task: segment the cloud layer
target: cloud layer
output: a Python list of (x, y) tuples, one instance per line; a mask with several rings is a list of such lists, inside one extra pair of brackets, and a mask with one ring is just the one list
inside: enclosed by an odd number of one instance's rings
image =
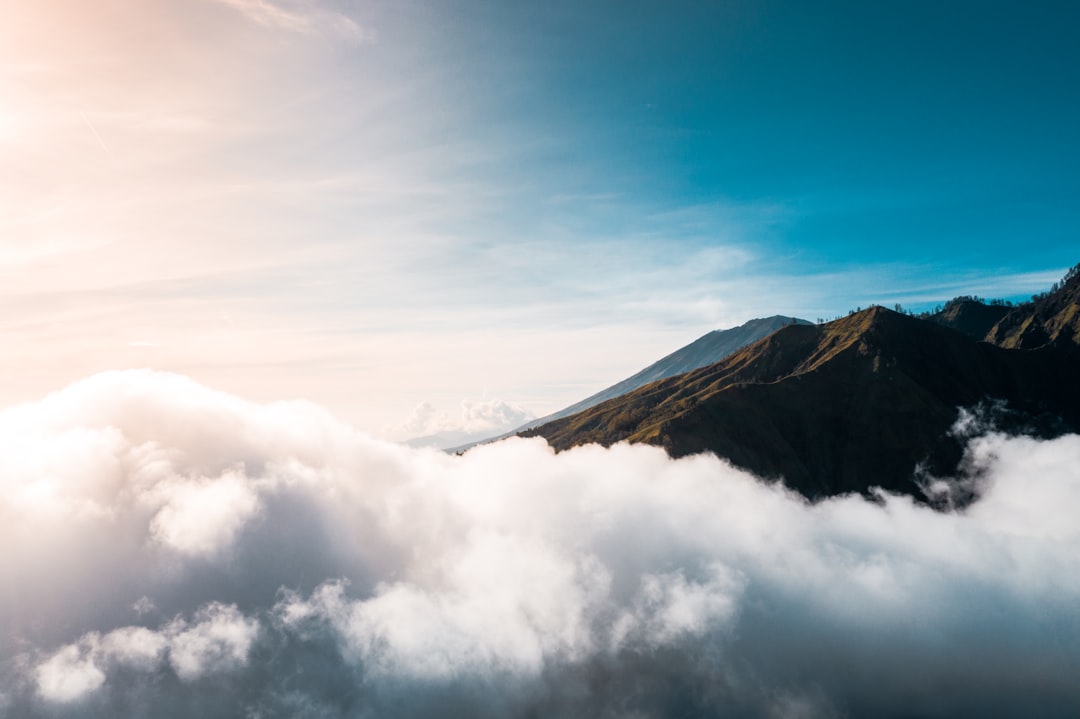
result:
[(1080, 628), (1075, 609), (1080, 598), (1080, 436), (1044, 441), (987, 434), (971, 440), (963, 482), (976, 482), (982, 497), (964, 513), (938, 513), (899, 497), (841, 497), (814, 505), (708, 456), (671, 461), (658, 449), (643, 446), (587, 447), (556, 455), (541, 441), (510, 440), (454, 457), (371, 440), (308, 403), (257, 405), (200, 386), (181, 376), (133, 371), (99, 374), (40, 401), (0, 412), (0, 709), (12, 717), (237, 716), (283, 717), (568, 716), (1063, 716), (1079, 705)]

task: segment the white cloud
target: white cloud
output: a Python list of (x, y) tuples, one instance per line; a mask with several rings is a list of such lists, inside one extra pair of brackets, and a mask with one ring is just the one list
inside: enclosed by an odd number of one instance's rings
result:
[(257, 623), (241, 614), (236, 607), (214, 603), (199, 610), (196, 623), (192, 625), (180, 621), (168, 626), (170, 662), (180, 678), (186, 680), (194, 679), (209, 673), (232, 670), (244, 665), (258, 631)]
[(173, 480), (161, 483), (156, 489), (155, 498), (163, 504), (151, 523), (150, 531), (153, 537), (167, 546), (187, 554), (203, 555), (212, 553), (221, 547), (230, 545), (237, 531), (258, 511), (258, 498), (247, 480), (239, 472), (229, 472), (215, 479)]
[(142, 617), (155, 611), (156, 607), (153, 601), (148, 597), (144, 595), (137, 600), (132, 604), (132, 608), (138, 617)]
[(461, 414), (464, 428), (470, 431), (500, 431), (514, 428), (535, 417), (527, 410), (515, 404), (499, 399), (482, 401), (463, 401)]
[(181, 680), (190, 682), (210, 673), (230, 672), (243, 666), (258, 632), (257, 622), (242, 615), (235, 606), (213, 603), (198, 609), (194, 624), (178, 617), (158, 631), (136, 626), (121, 627), (102, 636), (96, 632), (88, 633), (72, 644), (63, 647), (36, 667), (35, 676), (38, 693), (48, 700), (67, 703), (77, 701), (100, 689), (106, 680), (106, 672), (119, 667), (126, 667), (145, 673), (157, 672), (166, 660)]
[(58, 702), (70, 702), (100, 688), (106, 680), (106, 674), (95, 665), (93, 661), (87, 657), (84, 649), (77, 645), (70, 645), (62, 649), (37, 667), (36, 676), (39, 692), (46, 699)]
[(159, 633), (143, 627), (125, 627), (111, 632), (103, 637), (97, 647), (99, 653), (118, 663), (142, 669), (151, 669), (158, 664), (169, 643), (167, 638)]
[(963, 512), (937, 512), (901, 497), (840, 497), (813, 504), (706, 455), (672, 461), (657, 447), (585, 447), (556, 455), (540, 440), (510, 440), (454, 457), (372, 440), (306, 403), (259, 405), (206, 389), (181, 377), (141, 371), (94, 376), (44, 400), (0, 412), (0, 582), (0, 613), (11, 626), (0, 638), (0, 688), (9, 717), (36, 717), (42, 699), (81, 716), (116, 716), (117, 707), (160, 706), (164, 716), (201, 713), (334, 716), (356, 714), (508, 716), (731, 714), (746, 716), (866, 716), (905, 712), (919, 716), (1062, 714), (1080, 701), (1074, 671), (1080, 660), (1080, 631), (1073, 618), (1080, 595), (1080, 436), (1041, 441), (990, 434), (971, 440), (966, 482), (977, 476), (982, 498)]
[(576, 558), (553, 552), (550, 547), (516, 538), (478, 532), (470, 535), (462, 554), (447, 568), (446, 586), (436, 592), (412, 582), (381, 586), (374, 597), (364, 601), (348, 601), (341, 582), (332, 582), (317, 589), (308, 600), (292, 594), (276, 609), (288, 625), (321, 621), (336, 634), (346, 654), (378, 674), (446, 681), (463, 674), (481, 675), (507, 673), (536, 675), (550, 658), (576, 659), (595, 649), (588, 619), (604, 605), (609, 579), (605, 569), (590, 557)]
[(643, 577), (641, 594), (634, 611), (634, 621), (621, 623), (620, 632), (633, 632), (637, 626), (649, 644), (664, 645), (687, 635), (693, 635), (714, 624), (723, 625), (733, 618), (741, 588), (726, 566), (718, 565), (714, 571), (715, 575), (702, 582), (689, 582), (681, 571), (655, 575), (651, 574)]
[(449, 429), (454, 427), (454, 423), (446, 412), (440, 412), (430, 402), (424, 401), (417, 406), (409, 417), (400, 427), (400, 433), (407, 437), (421, 436)]
[(535, 414), (516, 404), (500, 399), (462, 400), (459, 414), (453, 417), (447, 412), (439, 410), (431, 403), (426, 401), (419, 404), (404, 423), (385, 432), (392, 438), (424, 440), (413, 445), (443, 448), (456, 446), (502, 434), (517, 428), (534, 418)]

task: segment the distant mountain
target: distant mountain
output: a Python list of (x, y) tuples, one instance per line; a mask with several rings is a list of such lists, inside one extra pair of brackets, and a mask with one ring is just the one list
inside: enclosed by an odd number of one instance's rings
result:
[[(1075, 276), (1062, 289), (1032, 304), (1009, 310), (993, 324), (993, 335), (1003, 347), (973, 338), (993, 314), (974, 308), (959, 308), (951, 321), (955, 328), (875, 307), (826, 324), (787, 326), (714, 364), (652, 383), (576, 414), (521, 433), (526, 436), (543, 436), (558, 450), (590, 442), (608, 445), (622, 440), (661, 445), (674, 457), (710, 451), (762, 476), (781, 478), (787, 485), (812, 498), (881, 487), (918, 496), (917, 464), (935, 473), (952, 473), (962, 454), (962, 441), (948, 433), (961, 408), (1003, 399), (1011, 411), (1000, 419), (1016, 428), (1047, 435), (1080, 430), (1080, 356), (1076, 342)], [(1009, 346), (1035, 343), (1039, 328), (1051, 339), (1035, 349), (1022, 351)]]
[(928, 320), (961, 332), (973, 339), (982, 340), (997, 323), (1012, 310), (1011, 305), (997, 304), (988, 304), (974, 297), (958, 297), (945, 304), (941, 311), (929, 315)]
[(481, 432), (462, 430), (447, 430), (408, 439), (400, 443), (413, 448), (445, 449), (451, 447), (472, 446), (488, 439), (491, 435), (491, 429)]

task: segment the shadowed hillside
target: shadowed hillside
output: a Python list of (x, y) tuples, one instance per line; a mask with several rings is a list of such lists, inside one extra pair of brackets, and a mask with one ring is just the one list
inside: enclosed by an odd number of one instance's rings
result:
[(1078, 354), (1059, 345), (1024, 351), (995, 346), (936, 323), (875, 307), (820, 326), (788, 326), (713, 365), (654, 383), (590, 409), (522, 434), (545, 437), (557, 450), (591, 442), (607, 445), (620, 441), (643, 442), (663, 446), (675, 457), (709, 450), (761, 475), (782, 478), (786, 484), (811, 498), (866, 490), (875, 486), (916, 495), (920, 493), (914, 474), (917, 464), (939, 473), (951, 473), (961, 456), (961, 442), (948, 434), (960, 407), (971, 407), (987, 400), (1006, 400), (1011, 411), (1008, 421), (1044, 435), (1080, 427), (1080, 384), (1077, 380)]
[(1013, 309), (1011, 305), (999, 304), (988, 304), (974, 297), (959, 297), (947, 302), (940, 312), (929, 315), (927, 319), (946, 327), (957, 330), (976, 340), (982, 340), (997, 323)]

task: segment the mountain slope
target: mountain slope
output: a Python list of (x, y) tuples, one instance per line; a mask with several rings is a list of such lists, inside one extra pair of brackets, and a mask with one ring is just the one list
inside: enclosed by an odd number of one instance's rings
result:
[[(624, 395), (653, 381), (674, 376), (714, 363), (786, 326), (811, 324), (807, 320), (777, 315), (772, 317), (752, 319), (740, 326), (724, 330), (715, 330), (664, 357), (631, 376), (574, 404), (556, 412), (530, 421), (507, 433), (483, 439), (463, 440), (445, 451), (459, 453), (479, 444), (506, 438), (589, 409), (605, 401)], [(408, 441), (416, 446), (434, 446), (429, 436)]]
[(631, 376), (564, 409), (530, 422), (516, 431), (539, 426), (548, 422), (575, 414), (595, 406), (607, 400), (622, 396), (651, 382), (680, 374), (709, 365), (771, 334), (780, 328), (794, 324), (809, 325), (807, 320), (776, 315), (768, 318), (753, 319), (740, 326), (724, 330), (715, 330), (664, 357)]
[(1080, 264), (1071, 269), (1053, 290), (1015, 308), (999, 320), (987, 333), (986, 340), (1001, 347), (1029, 349), (1049, 344), (1066, 347), (1080, 347)]
[(709, 450), (761, 475), (782, 478), (787, 485), (810, 497), (867, 491), (872, 485), (917, 495), (919, 491), (913, 472), (920, 462), (937, 472), (951, 472), (961, 457), (961, 442), (947, 433), (961, 407), (970, 407), (988, 399), (1005, 399), (1016, 413), (1012, 420), (1032, 422), (1047, 433), (1080, 427), (1080, 383), (1076, 379), (1076, 355), (1056, 347), (1020, 352), (980, 342), (940, 325), (876, 307), (824, 325), (786, 327), (713, 365), (653, 383), (628, 394), (524, 433), (544, 437), (558, 450), (593, 441), (607, 445), (622, 440), (662, 445), (675, 457)]

